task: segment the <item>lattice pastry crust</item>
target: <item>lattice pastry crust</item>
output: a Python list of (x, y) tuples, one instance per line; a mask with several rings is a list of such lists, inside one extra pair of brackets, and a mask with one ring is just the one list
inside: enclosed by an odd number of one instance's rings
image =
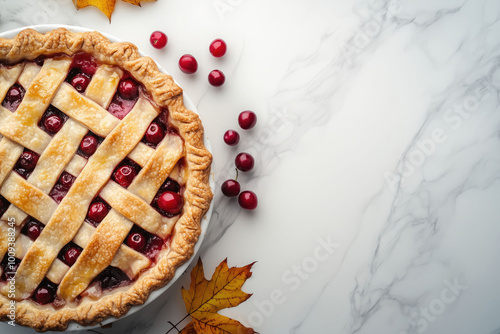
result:
[[(212, 157), (203, 144), (203, 128), (198, 116), (184, 107), (181, 90), (169, 75), (161, 73), (150, 58), (141, 56), (135, 46), (129, 43), (111, 43), (98, 32), (74, 33), (62, 28), (43, 34), (27, 28), (12, 40), (0, 39), (0, 62), (11, 66), (0, 65), (0, 104), (14, 83), (27, 89), (23, 100), (14, 112), (0, 106), (0, 194), (11, 204), (0, 219), (0, 259), (8, 252), (9, 219), (14, 217), (16, 224), (15, 255), (21, 260), (15, 278), (16, 322), (41, 331), (66, 329), (70, 320), (85, 325), (94, 324), (110, 316), (121, 317), (132, 306), (144, 303), (151, 291), (165, 285), (172, 278), (177, 267), (189, 258), (200, 233), (200, 222), (209, 207), (213, 195), (208, 184)], [(107, 111), (121, 77), (126, 72), (142, 86), (141, 94), (130, 112), (121, 120)], [(161, 214), (150, 205), (166, 178), (175, 178), (182, 186), (183, 207), (180, 214), (170, 217)], [(72, 63), (72, 56), (82, 52), (92, 56), (100, 64), (84, 94), (79, 92), (65, 80)], [(168, 242), (154, 261), (126, 246), (124, 240), (135, 225)], [(89, 284), (108, 266), (119, 268), (131, 279), (131, 284), (104, 292), (96, 298), (89, 290)], [(151, 122), (168, 108), (168, 123), (175, 131), (166, 133), (162, 141), (152, 148), (141, 141)], [(61, 129), (52, 137), (37, 125), (50, 104), (68, 116)], [(109, 179), (114, 170), (125, 158), (133, 160), (141, 169), (127, 188)], [(45, 278), (56, 284), (59, 304), (41, 305), (32, 300), (33, 292)], [(96, 228), (84, 221), (90, 206), (97, 195), (112, 208)], [(36, 167), (26, 179), (12, 170), (25, 149), (40, 155)], [(89, 130), (104, 140), (87, 160), (75, 154), (80, 143)], [(58, 204), (49, 194), (63, 172), (75, 175), (75, 181)], [(69, 267), (58, 258), (59, 251), (71, 241), (83, 249), (75, 263)], [(45, 226), (35, 241), (19, 233), (28, 217), (33, 217)], [(7, 284), (3, 281), (0, 285), (0, 317), (8, 320), (10, 301)], [(32, 61), (44, 56), (42, 67)]]

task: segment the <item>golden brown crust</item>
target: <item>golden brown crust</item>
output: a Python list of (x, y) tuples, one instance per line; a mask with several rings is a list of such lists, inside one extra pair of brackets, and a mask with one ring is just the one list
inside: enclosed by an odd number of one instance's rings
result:
[[(61, 28), (43, 35), (31, 29), (22, 30), (13, 40), (0, 39), (0, 60), (13, 63), (28, 59), (34, 59), (41, 55), (57, 55), (63, 53), (70, 56), (80, 51), (87, 52), (104, 64), (115, 65), (127, 71), (149, 91), (155, 103), (160, 106), (169, 108), (171, 122), (178, 128), (180, 136), (184, 139), (186, 168), (189, 176), (185, 185), (183, 213), (174, 228), (169, 251), (160, 255), (157, 265), (146, 271), (127, 289), (114, 292), (95, 301), (88, 299), (81, 302), (77, 307), (56, 309), (51, 306), (40, 306), (28, 300), (16, 301), (16, 320), (18, 324), (29, 326), (39, 331), (66, 329), (70, 320), (85, 325), (95, 324), (110, 316), (119, 317), (125, 314), (131, 306), (143, 304), (153, 290), (165, 285), (174, 275), (175, 269), (187, 260), (192, 254), (200, 233), (200, 222), (209, 207), (213, 195), (209, 186), (209, 179), (212, 156), (204, 146), (203, 135), (203, 127), (198, 116), (184, 107), (182, 96), (182, 89), (176, 85), (169, 75), (161, 73), (152, 59), (140, 56), (137, 48), (131, 43), (111, 43), (98, 32), (74, 33)], [(0, 294), (0, 318), (6, 320), (9, 313), (9, 299)]]

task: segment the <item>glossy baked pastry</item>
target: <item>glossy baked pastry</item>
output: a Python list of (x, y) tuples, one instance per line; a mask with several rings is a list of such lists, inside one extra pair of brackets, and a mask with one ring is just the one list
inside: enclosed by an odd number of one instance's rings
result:
[(2, 319), (9, 320), (11, 304), (15, 304), (15, 322), (40, 330), (65, 330), (70, 320), (84, 325), (95, 324), (109, 316), (120, 317), (132, 306), (144, 303), (151, 291), (164, 285), (172, 278), (177, 267), (189, 258), (200, 233), (200, 222), (209, 207), (212, 196), (209, 184), (211, 155), (204, 146), (203, 128), (198, 116), (185, 108), (181, 90), (169, 75), (160, 72), (152, 60), (139, 54), (137, 48), (129, 43), (111, 43), (98, 32), (74, 33), (62, 28), (44, 34), (28, 29), (21, 32), (12, 40), (0, 39), (0, 257), (0, 314)]

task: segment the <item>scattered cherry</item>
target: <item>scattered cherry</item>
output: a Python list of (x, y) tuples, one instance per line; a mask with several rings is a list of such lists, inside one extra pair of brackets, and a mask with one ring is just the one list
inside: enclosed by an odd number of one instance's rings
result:
[(35, 240), (38, 238), (42, 231), (44, 226), (40, 223), (32, 220), (29, 220), (26, 224), (26, 233), (28, 237), (34, 241)]
[(133, 79), (129, 78), (126, 79), (121, 81), (118, 88), (119, 93), (124, 99), (131, 100), (135, 99), (138, 95), (138, 84)]
[(239, 194), (238, 198), (238, 202), (241, 207), (248, 210), (253, 210), (257, 207), (258, 203), (258, 201), (257, 197), (255, 193), (251, 191), (244, 191)]
[(63, 256), (63, 262), (67, 264), (68, 266), (72, 266), (80, 255), (81, 254), (81, 250), (79, 248), (75, 247), (68, 247)]
[(179, 67), (181, 71), (187, 74), (192, 74), (196, 72), (198, 68), (198, 65), (196, 60), (192, 55), (188, 54), (182, 56), (179, 60)]
[(124, 187), (128, 187), (132, 182), (137, 173), (133, 167), (126, 165), (125, 165), (121, 167), (116, 171), (114, 176), (117, 183), (118, 183)]
[(243, 152), (237, 155), (235, 159), (235, 164), (238, 169), (244, 172), (250, 171), (254, 166), (254, 160), (253, 156), (247, 153)]
[(89, 209), (88, 216), (91, 220), (97, 223), (100, 223), (108, 213), (109, 211), (105, 204), (101, 202), (95, 202), (93, 203), (92, 203)]
[(225, 55), (227, 48), (227, 46), (224, 40), (220, 39), (216, 39), (210, 44), (210, 48), (209, 49), (211, 54), (215, 57), (221, 57)]
[(165, 47), (168, 41), (166, 34), (160, 31), (155, 31), (151, 34), (150, 38), (150, 42), (153, 47), (157, 49), (161, 49)]
[(44, 126), (49, 133), (54, 134), (58, 132), (62, 127), (63, 123), (63, 121), (61, 117), (57, 115), (51, 115), (44, 120)]
[(232, 146), (234, 146), (238, 144), (240, 140), (240, 136), (238, 132), (234, 130), (230, 129), (231, 130), (227, 130), (224, 135), (224, 141), (227, 145)]
[(130, 233), (126, 240), (126, 244), (133, 249), (137, 251), (141, 250), (145, 247), (146, 243), (145, 237), (140, 233), (139, 232)]
[(92, 135), (88, 134), (83, 139), (80, 145), (80, 150), (87, 156), (91, 156), (96, 151), (98, 144), (97, 138)]
[(225, 196), (229, 197), (233, 197), (237, 196), (240, 192), (240, 183), (235, 180), (233, 180), (229, 179), (224, 182), (221, 187), (222, 192)]
[(149, 126), (145, 136), (146, 141), (154, 145), (158, 144), (164, 137), (165, 136), (165, 132), (162, 127), (158, 124), (154, 122)]
[(86, 75), (82, 73), (78, 73), (71, 79), (70, 83), (78, 92), (83, 93), (86, 89), (88, 85), (90, 82), (90, 78)]
[(219, 70), (216, 69), (216, 70), (211, 71), (208, 76), (208, 80), (211, 85), (217, 87), (219, 87), (223, 85), (225, 81), (225, 77), (223, 73)]
[(26, 170), (31, 171), (34, 169), (38, 161), (38, 156), (34, 153), (30, 151), (27, 151), (23, 152), (19, 160), (19, 163), (20, 167)]
[(257, 119), (256, 115), (254, 112), (250, 111), (245, 111), (241, 112), (238, 118), (238, 122), (241, 128), (247, 130), (252, 128), (256, 125)]
[(158, 200), (158, 204), (159, 208), (169, 214), (174, 215), (178, 214), (181, 210), (183, 205), (183, 200), (182, 196), (175, 192), (169, 191), (167, 191), (162, 194)]

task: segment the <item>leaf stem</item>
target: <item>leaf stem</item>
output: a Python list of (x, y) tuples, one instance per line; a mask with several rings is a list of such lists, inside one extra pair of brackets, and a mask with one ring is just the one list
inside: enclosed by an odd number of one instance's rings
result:
[(170, 333), (174, 328), (179, 332), (177, 333), (180, 333), (179, 329), (177, 327), (179, 324), (183, 322), (186, 318), (190, 316), (190, 314), (187, 314), (187, 315), (174, 325), (173, 323), (169, 321), (169, 322), (172, 326), (172, 328), (166, 332), (166, 334)]

